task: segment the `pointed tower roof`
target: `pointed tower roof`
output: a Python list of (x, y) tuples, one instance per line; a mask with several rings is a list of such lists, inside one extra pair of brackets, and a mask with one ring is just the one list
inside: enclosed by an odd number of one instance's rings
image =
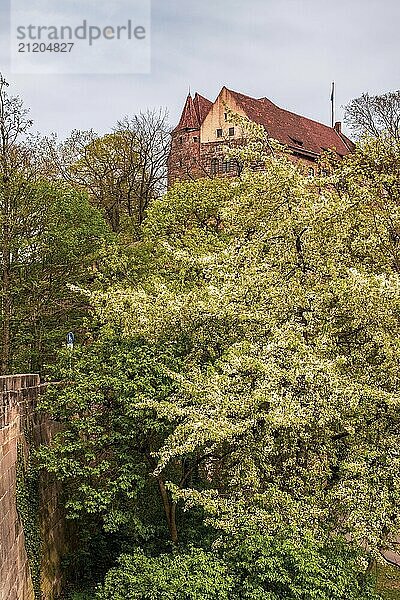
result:
[(195, 106), (194, 102), (190, 93), (189, 93), (186, 100), (181, 116), (180, 120), (175, 130), (190, 129), (198, 129), (200, 125), (198, 115)]
[(184, 108), (182, 112), (180, 120), (174, 131), (178, 131), (184, 129), (199, 129), (210, 109), (212, 105), (212, 102), (197, 93), (195, 95), (193, 99), (190, 93), (189, 93), (186, 100)]

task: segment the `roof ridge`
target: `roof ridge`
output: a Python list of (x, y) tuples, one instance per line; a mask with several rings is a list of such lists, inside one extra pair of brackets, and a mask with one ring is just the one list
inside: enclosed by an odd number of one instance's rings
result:
[(233, 95), (248, 99), (257, 101), (257, 99), (248, 95), (244, 94), (241, 92), (237, 92), (237, 91), (227, 88), (225, 89)]
[(279, 108), (281, 108), (268, 98), (267, 97), (255, 98), (254, 96), (250, 96), (241, 92), (238, 92), (234, 90), (228, 89), (230, 88), (225, 88), (226, 90), (235, 96), (238, 96), (244, 99), (246, 99), (251, 100), (255, 102), (259, 102), (265, 100), (274, 106), (274, 107)]
[(206, 97), (201, 94), (197, 92), (195, 92), (195, 96), (194, 96), (196, 99), (196, 96), (211, 103), (212, 104), (214, 103)]
[(336, 130), (332, 127), (322, 122), (300, 114), (290, 110), (283, 108), (276, 104), (267, 97), (256, 98), (242, 93), (241, 92), (237, 92), (228, 88), (226, 88), (229, 92), (237, 96), (240, 96), (257, 102), (265, 100), (281, 111), (303, 119), (306, 119), (321, 126), (325, 127), (330, 130)]
[(282, 111), (300, 118), (305, 119), (314, 123), (320, 126), (322, 126), (330, 130), (332, 130), (336, 131), (334, 128), (329, 125), (326, 124), (306, 116), (302, 115), (299, 114), (277, 106), (278, 109)]
[(349, 150), (350, 151), (352, 151), (353, 150), (355, 146), (354, 142), (344, 134), (340, 131), (340, 132), (335, 129), (337, 128), (333, 128), (337, 135)]

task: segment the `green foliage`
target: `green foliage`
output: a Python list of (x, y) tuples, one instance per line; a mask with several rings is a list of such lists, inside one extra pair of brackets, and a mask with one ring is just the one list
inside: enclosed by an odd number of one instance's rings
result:
[(39, 514), (39, 475), (37, 469), (25, 455), (22, 445), (18, 443), (17, 450), (16, 487), (16, 502), (18, 514), (21, 522), (24, 534), (24, 542), (29, 564), (30, 572), (32, 580), (35, 598), (39, 599), (41, 596), (40, 586), (41, 580), (40, 574), (41, 554), (41, 546), (42, 542), (40, 533)]
[(105, 532), (99, 519), (82, 518), (79, 522), (79, 527), (71, 527), (74, 533), (69, 551), (62, 558), (62, 570), (68, 583), (67, 590), (73, 592), (89, 592), (94, 589), (97, 582), (102, 580), (105, 574), (115, 563), (119, 555), (126, 549), (130, 549), (137, 541), (122, 533)]
[(101, 210), (113, 231), (121, 235), (130, 244), (134, 238), (140, 238), (141, 226), (150, 201), (160, 195), (164, 191), (166, 179), (166, 165), (169, 148), (169, 128), (166, 121), (166, 112), (153, 110), (119, 121), (112, 132), (100, 137), (93, 131), (82, 131), (74, 130), (66, 141), (58, 147), (52, 144), (52, 157), (53, 167), (58, 174), (77, 189), (87, 191), (92, 203)]
[[(107, 529), (129, 528), (144, 540), (151, 520), (142, 515), (145, 495), (163, 506), (172, 542), (179, 542), (186, 513), (203, 514), (208, 533), (201, 560), (217, 560), (230, 571), (230, 597), (349, 600), (373, 598), (365, 576), (367, 564), (340, 541), (346, 539), (376, 555), (400, 527), (399, 431), (400, 285), (398, 265), (400, 218), (396, 179), (368, 159), (372, 149), (387, 164), (379, 147), (372, 142), (332, 170), (331, 176), (311, 181), (282, 154), (264, 154), (265, 136), (253, 126), (254, 144), (237, 151), (245, 167), (240, 179), (190, 182), (174, 186), (163, 200), (152, 203), (141, 240), (132, 254), (133, 276), (103, 277), (104, 289), (84, 292), (93, 307), (92, 342), (63, 361), (58, 375), (64, 383), (49, 394), (42, 407), (65, 425), (52, 447), (41, 452), (43, 464), (68, 485), (68, 507), (72, 515), (100, 513)], [(143, 573), (159, 572), (156, 582), (176, 594), (175, 578), (190, 554), (165, 555), (165, 543), (154, 546), (154, 529), (146, 552), (127, 557), (107, 577), (103, 597), (140, 597)], [(253, 172), (252, 159), (265, 161), (265, 172)], [(124, 263), (120, 256), (112, 255), (117, 265)], [(141, 252), (146, 269), (139, 267)], [(237, 525), (247, 521), (249, 530)]]
[(282, 531), (279, 535), (267, 536), (261, 532), (245, 528), (221, 542), (218, 551), (207, 551), (192, 548), (189, 552), (148, 557), (139, 549), (132, 555), (121, 556), (116, 567), (108, 572), (104, 584), (98, 591), (99, 600), (147, 599), (198, 600), (233, 598), (244, 600), (304, 600), (380, 600), (373, 590), (372, 581), (360, 573), (357, 554), (345, 543), (316, 541), (310, 532), (296, 537), (293, 530)]
[[(118, 292), (108, 297), (112, 318), (117, 311), (124, 336), (140, 334), (150, 340), (186, 338), (188, 351), (184, 370), (175, 375), (180, 389), (169, 399), (148, 403), (162, 418), (170, 417), (175, 430), (160, 452), (159, 473), (174, 461), (192, 453), (212, 458), (219, 479), (214, 484), (221, 495), (246, 493), (248, 498), (269, 488), (296, 501), (285, 510), (298, 510), (296, 502), (302, 499), (304, 519), (336, 529), (340, 521), (341, 532), (369, 542), (371, 548), (381, 544), (383, 531), (398, 529), (399, 481), (397, 476), (399, 407), (398, 388), (399, 280), (393, 264), (392, 232), (399, 222), (398, 204), (392, 196), (378, 202), (380, 188), (366, 185), (358, 171), (361, 160), (355, 157), (342, 165), (329, 181), (310, 183), (284, 157), (269, 158), (264, 174), (245, 173), (241, 182), (222, 182), (232, 193), (220, 196), (219, 208), (223, 225), (219, 248), (196, 242), (210, 228), (206, 219), (187, 228), (186, 235), (196, 243), (182, 246), (182, 236), (169, 235), (169, 249), (163, 265), (171, 265), (163, 284), (140, 294), (134, 289), (130, 295), (136, 311), (124, 310)], [(189, 207), (205, 186), (199, 182), (188, 203)], [(186, 184), (169, 192), (172, 197), (183, 192), (191, 194)], [(175, 490), (176, 497), (188, 500), (191, 492)], [(196, 272), (196, 288), (188, 279)], [(202, 496), (193, 494), (194, 503)]]
[(88, 591), (86, 592), (73, 592), (71, 596), (69, 596), (69, 600), (95, 600), (95, 598), (92, 592)]
[(98, 593), (99, 600), (189, 600), (227, 600), (231, 598), (232, 580), (225, 565), (215, 556), (200, 549), (193, 548), (186, 554), (163, 554), (153, 558), (147, 557), (141, 550), (137, 550), (133, 555), (125, 555), (120, 557), (118, 566), (107, 574), (104, 585)]
[[(141, 403), (145, 397), (163, 397), (171, 388), (171, 383), (161, 364), (177, 365), (167, 348), (160, 353), (138, 342), (122, 343), (115, 339), (108, 338), (92, 344), (88, 349), (76, 347), (72, 355), (66, 350), (55, 376), (69, 382), (63, 386), (52, 386), (41, 402), (41, 408), (49, 413), (64, 426), (56, 436), (50, 449), (42, 448), (40, 455), (47, 469), (55, 473), (63, 482), (67, 498), (66, 506), (70, 517), (76, 518), (81, 514), (99, 514), (103, 516), (106, 529), (112, 531), (128, 527), (141, 538), (147, 538), (157, 526), (143, 523), (142, 516), (146, 509), (143, 505), (143, 497), (154, 494), (154, 483), (149, 476), (152, 462), (152, 452), (157, 449), (167, 430), (167, 424), (154, 419), (149, 411), (143, 410)], [(151, 510), (152, 501), (146, 507)]]
[(13, 372), (30, 372), (42, 369), (45, 362), (53, 358), (57, 349), (63, 345), (67, 331), (72, 329), (79, 332), (87, 307), (68, 286), (87, 283), (92, 279), (97, 253), (110, 235), (100, 213), (91, 206), (85, 194), (76, 192), (64, 185), (42, 181), (32, 183), (25, 181), (23, 196), (19, 191), (18, 202), (18, 219), (13, 224), (9, 251), (12, 258), (10, 269), (10, 292), (12, 303), (11, 327), (13, 344), (12, 367)]
[(78, 303), (67, 286), (71, 284), (86, 283), (93, 275), (96, 253), (106, 239), (110, 236), (101, 214), (91, 206), (84, 192), (78, 193), (56, 180), (51, 181), (48, 161), (45, 156), (44, 145), (38, 138), (30, 134), (31, 122), (20, 98), (8, 95), (7, 83), (0, 74), (0, 261), (2, 275), (0, 289), (0, 327), (2, 331), (0, 350), (0, 370), (2, 374), (42, 371), (44, 362), (54, 357), (55, 349), (61, 346), (69, 329), (80, 327), (85, 307)]
[(286, 529), (273, 535), (265, 535), (261, 532), (252, 530), (247, 525), (242, 531), (227, 538), (225, 542), (224, 559), (229, 566), (235, 582), (234, 589), (230, 596), (244, 600), (279, 600), (283, 598), (290, 600), (306, 599), (331, 600), (378, 600), (378, 596), (373, 591), (372, 582), (361, 573), (362, 570), (357, 562), (357, 555), (347, 544), (331, 540), (325, 543), (314, 538), (311, 532)]

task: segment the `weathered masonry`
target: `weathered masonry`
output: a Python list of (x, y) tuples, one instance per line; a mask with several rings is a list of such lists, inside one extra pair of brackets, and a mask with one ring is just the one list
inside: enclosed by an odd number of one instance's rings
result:
[(37, 400), (43, 389), (38, 375), (17, 375), (0, 377), (0, 600), (54, 600), (61, 592), (62, 578), (60, 564), (61, 557), (66, 548), (65, 530), (63, 517), (58, 500), (58, 486), (45, 474), (38, 475), (31, 465), (32, 450), (40, 444), (48, 442), (55, 430), (55, 425), (35, 411)]

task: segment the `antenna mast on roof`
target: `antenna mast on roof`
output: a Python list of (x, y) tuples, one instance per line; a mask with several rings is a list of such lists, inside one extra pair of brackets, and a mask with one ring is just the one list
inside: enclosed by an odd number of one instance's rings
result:
[(331, 99), (331, 125), (333, 129), (335, 122), (335, 83), (333, 80), (332, 84), (331, 95), (330, 101)]

